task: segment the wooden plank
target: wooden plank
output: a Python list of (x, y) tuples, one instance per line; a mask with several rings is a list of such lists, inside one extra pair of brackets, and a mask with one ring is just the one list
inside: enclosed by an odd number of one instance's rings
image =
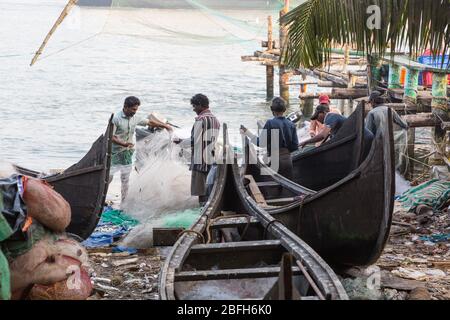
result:
[(249, 219), (248, 219), (244, 217), (239, 217), (237, 218), (232, 218), (222, 219), (218, 220), (211, 225), (211, 229), (218, 229), (229, 228), (244, 227), (248, 224), (252, 225), (256, 225), (260, 224), (259, 220), (254, 217), (249, 217)]
[(265, 206), (267, 203), (265, 200), (265, 199), (252, 175), (245, 175), (245, 178), (249, 180), (250, 181), (249, 185), (250, 191), (257, 204)]
[(386, 56), (379, 58), (382, 60), (391, 64), (394, 64), (413, 69), (421, 71), (427, 71), (437, 73), (441, 73), (448, 74), (450, 73), (449, 69), (434, 68), (425, 64), (420, 63), (416, 61), (411, 60), (408, 56), (394, 56), (393, 59), (390, 55), (386, 55)]
[(402, 116), (403, 120), (405, 120), (410, 128), (421, 127), (432, 127), (439, 126), (441, 125), (441, 121), (435, 117), (432, 113), (419, 113), (421, 114), (408, 115)]
[(177, 241), (180, 234), (185, 229), (181, 228), (153, 228), (153, 245), (156, 246), (173, 246), (176, 242)]
[(292, 197), (288, 198), (286, 198), (274, 199), (267, 200), (265, 201), (269, 204), (274, 203), (288, 203), (296, 201), (296, 198)]
[(282, 248), (280, 240), (266, 240), (264, 241), (252, 241), (240, 242), (222, 243), (204, 244), (200, 244), (194, 245), (191, 249), (191, 254), (200, 254), (215, 253), (219, 253), (227, 251), (238, 252), (253, 250), (261, 250), (280, 249)]
[(196, 270), (226, 269), (248, 268), (252, 268), (256, 265), (263, 263), (267, 265), (276, 265), (280, 262), (282, 254), (284, 251), (280, 241), (266, 240), (268, 241), (256, 241), (232, 242), (196, 245), (191, 248), (189, 255), (185, 261), (185, 265), (189, 265)]
[(263, 182), (258, 182), (256, 183), (258, 187), (275, 187), (280, 186), (280, 183), (275, 181), (267, 181)]
[[(254, 268), (236, 269), (216, 270), (194, 271), (186, 271), (178, 272), (175, 276), (175, 281), (199, 281), (220, 280), (241, 279), (252, 278), (250, 279), (262, 278), (277, 277), (280, 272), (280, 267), (266, 267), (262, 268)], [(295, 275), (301, 275), (302, 273), (298, 267), (294, 267), (291, 272)]]

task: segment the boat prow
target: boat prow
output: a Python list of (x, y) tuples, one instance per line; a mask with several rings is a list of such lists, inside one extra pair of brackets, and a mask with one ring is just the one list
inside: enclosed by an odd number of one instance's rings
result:
[(111, 152), (113, 128), (112, 119), (112, 115), (105, 133), (96, 140), (86, 155), (77, 163), (60, 173), (52, 175), (47, 175), (37, 171), (27, 169), (19, 166), (15, 166), (16, 170), (21, 174), (42, 179), (46, 181), (53, 186), (56, 191), (61, 194), (71, 207), (72, 217), (71, 222), (66, 231), (76, 235), (83, 239), (87, 238), (91, 235), (98, 223), (103, 209), (108, 189), (109, 172), (111, 161)]

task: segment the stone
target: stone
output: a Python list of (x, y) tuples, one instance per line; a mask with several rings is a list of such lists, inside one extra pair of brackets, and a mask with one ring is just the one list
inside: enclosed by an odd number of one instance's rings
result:
[(418, 287), (411, 291), (407, 299), (410, 300), (431, 300), (431, 296), (429, 292), (426, 288), (422, 287)]

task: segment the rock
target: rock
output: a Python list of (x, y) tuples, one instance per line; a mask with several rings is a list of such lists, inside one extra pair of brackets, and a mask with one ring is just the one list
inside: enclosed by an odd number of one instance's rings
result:
[(129, 264), (133, 264), (137, 262), (138, 262), (139, 259), (137, 258), (130, 258), (132, 259), (127, 259), (114, 261), (113, 260), (112, 265), (117, 267)]
[(382, 300), (382, 294), (380, 289), (375, 287), (369, 289), (366, 278), (360, 278), (352, 279), (348, 278), (341, 281), (350, 299), (355, 300)]
[(417, 270), (406, 268), (401, 267), (396, 270), (393, 270), (392, 273), (393, 274), (402, 278), (417, 280), (422, 281), (420, 280), (425, 280), (427, 279), (427, 275), (423, 272), (421, 272)]
[(429, 277), (434, 277), (439, 278), (447, 276), (445, 275), (447, 274), (443, 271), (439, 269), (428, 269), (424, 271), (426, 275), (431, 276)]
[(111, 284), (114, 286), (117, 286), (121, 285), (124, 281), (123, 277), (119, 275), (114, 276), (111, 280)]
[(407, 299), (410, 300), (431, 300), (431, 296), (429, 292), (426, 288), (422, 287), (418, 287), (411, 291)]

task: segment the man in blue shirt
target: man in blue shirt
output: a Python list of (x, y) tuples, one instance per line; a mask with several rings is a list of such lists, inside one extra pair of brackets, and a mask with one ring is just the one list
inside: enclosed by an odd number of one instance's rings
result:
[(269, 157), (276, 153), (272, 145), (272, 134), (278, 130), (279, 163), (279, 168), (278, 173), (283, 176), (289, 179), (293, 179), (293, 167), (291, 153), (298, 150), (298, 139), (296, 127), (294, 123), (284, 117), (284, 113), (286, 112), (286, 103), (284, 99), (278, 97), (273, 99), (271, 106), (271, 110), (274, 116), (274, 118), (267, 121), (263, 129), (263, 133), (258, 137), (254, 135), (248, 130), (245, 127), (241, 126), (241, 133), (249, 137), (252, 141), (252, 142), (261, 147), (266, 147), (268, 152)]
[(330, 109), (326, 106), (322, 105), (319, 105), (310, 120), (316, 120), (321, 123), (325, 125), (323, 129), (314, 137), (301, 143), (300, 146), (302, 148), (309, 144), (313, 144), (321, 141), (325, 141), (333, 138), (342, 126), (347, 119), (347, 118), (341, 115), (334, 113), (330, 113)]

